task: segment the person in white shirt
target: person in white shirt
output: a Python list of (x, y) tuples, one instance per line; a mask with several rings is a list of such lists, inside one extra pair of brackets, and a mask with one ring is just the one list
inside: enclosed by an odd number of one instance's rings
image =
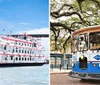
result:
[(86, 42), (84, 41), (84, 37), (80, 37), (79, 46), (78, 45), (80, 52), (82, 49), (83, 51), (86, 45)]

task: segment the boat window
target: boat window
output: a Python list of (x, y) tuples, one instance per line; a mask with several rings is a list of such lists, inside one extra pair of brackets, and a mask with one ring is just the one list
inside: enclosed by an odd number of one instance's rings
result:
[(30, 62), (32, 60), (31, 56), (30, 58)]
[(22, 52), (23, 54), (23, 50), (22, 48)]
[(30, 49), (30, 53), (31, 55), (31, 51)]
[(31, 49), (30, 51), (30, 55), (32, 53)]
[(36, 47), (36, 43), (34, 43), (33, 42), (32, 47)]
[(25, 56), (25, 60), (26, 62), (26, 58)]
[(7, 46), (5, 44), (4, 49), (5, 51), (7, 47)]
[(20, 48), (19, 50), (19, 54), (21, 52)]
[(13, 44), (13, 42), (10, 43)]
[(17, 42), (14, 43), (17, 44)]
[(18, 52), (18, 48), (16, 46), (16, 52)]
[(34, 54), (34, 51), (31, 53)]
[(5, 60), (7, 60), (7, 57), (5, 57)]
[(26, 49), (25, 52), (26, 54)]
[(30, 60), (30, 58), (27, 59)]
[(25, 53), (25, 49), (23, 49), (23, 53)]
[(22, 57), (22, 60), (24, 60), (24, 57)]
[(29, 55), (29, 51), (28, 49), (28, 53)]
[(10, 52), (12, 52), (12, 47), (9, 46), (7, 51)]
[(11, 57), (11, 60), (13, 60), (13, 56), (9, 56)]
[(16, 52), (17, 54), (17, 49)]
[(19, 55), (19, 60), (21, 60), (21, 57)]
[(90, 49), (95, 50), (100, 50), (100, 32), (92, 32), (94, 33), (90, 33), (89, 36), (90, 48)]
[(29, 50), (29, 54), (31, 54), (31, 50)]
[(28, 52), (29, 55), (29, 49), (27, 50)]
[(27, 54), (27, 49), (25, 50), (26, 52)]
[(14, 49), (13, 48), (12, 53), (14, 53)]
[(16, 57), (16, 60), (18, 60), (18, 57)]

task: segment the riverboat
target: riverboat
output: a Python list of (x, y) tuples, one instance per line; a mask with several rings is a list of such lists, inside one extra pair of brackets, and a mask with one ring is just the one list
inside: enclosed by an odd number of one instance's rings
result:
[(14, 36), (12, 35), (0, 35), (0, 67), (4, 67), (19, 66), (43, 66), (41, 65), (45, 64), (46, 60), (46, 58), (43, 53), (43, 45), (42, 47), (41, 43), (38, 38), (35, 38), (26, 34), (21, 34), (19, 35)]

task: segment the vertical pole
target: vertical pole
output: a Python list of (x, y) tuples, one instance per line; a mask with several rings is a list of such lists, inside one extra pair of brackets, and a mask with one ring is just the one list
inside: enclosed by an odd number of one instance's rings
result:
[(64, 63), (64, 67), (65, 69), (66, 65), (65, 59), (66, 61), (66, 55), (64, 51), (63, 51)]
[(52, 69), (53, 71), (53, 64), (51, 64)]
[(68, 69), (68, 63), (67, 65), (67, 71)]
[(12, 36), (12, 31), (10, 31), (10, 35)]
[(1, 35), (5, 35), (5, 32), (4, 34), (5, 30), (4, 28), (3, 30), (3, 34)]
[(60, 63), (60, 70), (61, 72), (61, 67), (62, 67)]

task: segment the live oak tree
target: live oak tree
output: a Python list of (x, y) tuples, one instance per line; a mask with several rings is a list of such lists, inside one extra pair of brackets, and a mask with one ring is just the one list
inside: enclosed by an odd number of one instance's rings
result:
[(90, 26), (99, 25), (100, 23), (100, 0), (51, 0), (50, 7), (50, 26), (51, 34), (50, 32), (51, 38), (51, 51), (60, 51), (60, 53), (63, 49), (63, 52), (66, 52), (68, 47), (70, 47), (71, 39), (71, 35), (75, 30), (86, 27)]

